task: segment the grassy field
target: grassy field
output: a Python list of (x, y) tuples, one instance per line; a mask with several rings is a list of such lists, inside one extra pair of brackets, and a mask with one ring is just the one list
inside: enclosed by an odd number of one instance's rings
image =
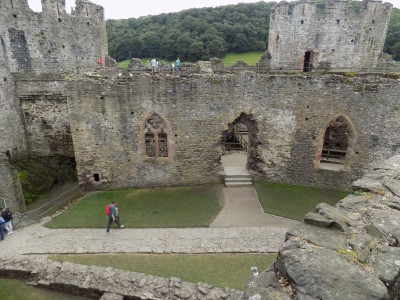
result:
[(303, 220), (304, 215), (314, 209), (317, 204), (322, 203), (326, 203), (331, 205), (335, 205), (340, 200), (349, 194), (345, 192), (331, 191), (305, 187), (293, 186), (284, 184), (267, 182), (257, 182), (255, 186), (261, 204), (264, 210), (264, 212), (296, 220)]
[(185, 281), (194, 283), (203, 282), (219, 287), (227, 287), (242, 290), (252, 274), (250, 268), (253, 266), (257, 266), (260, 272), (266, 269), (272, 262), (276, 256), (275, 254), (230, 254), (196, 255), (177, 255), (171, 254), (167, 255), (155, 254), (150, 255), (130, 254), (128, 255), (115, 254), (111, 255), (53, 255), (48, 258), (58, 261), (66, 261), (79, 264), (111, 267), (163, 277), (167, 278), (172, 277), (178, 277)]
[(112, 201), (116, 201), (119, 207), (121, 222), (125, 227), (136, 228), (203, 227), (207, 227), (216, 216), (220, 209), (220, 198), (222, 191), (222, 185), (201, 185), (203, 186), (180, 187), (156, 189), (147, 190), (143, 189), (131, 190), (109, 191), (92, 194), (61, 214), (44, 226), (51, 228), (98, 228), (105, 227), (107, 222), (105, 212), (105, 206)]

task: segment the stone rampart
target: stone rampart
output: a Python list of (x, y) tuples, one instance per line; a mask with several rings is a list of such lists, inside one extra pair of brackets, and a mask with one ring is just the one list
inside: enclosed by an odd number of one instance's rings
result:
[(42, 1), (42, 13), (35, 12), (30, 9), (26, 0), (11, 0), (0, 2), (0, 59), (9, 69), (13, 73), (60, 73), (79, 72), (88, 68), (93, 68), (97, 63), (97, 58), (107, 56), (107, 40), (103, 8), (86, 0), (77, 0), (75, 10), (70, 14), (65, 11), (65, 0), (48, 0)]
[[(349, 189), (351, 182), (358, 178), (375, 162), (382, 161), (398, 153), (400, 143), (398, 134), (400, 125), (398, 113), (400, 87), (398, 80), (372, 75), (357, 77), (342, 75), (305, 76), (301, 75), (266, 75), (249, 72), (223, 75), (193, 75), (189, 77), (144, 74), (124, 77), (106, 78), (93, 76), (83, 79), (64, 82), (68, 105), (69, 119), (79, 179), (82, 183), (91, 182), (90, 178), (96, 173), (99, 179), (96, 183), (98, 188), (146, 187), (194, 184), (219, 181), (222, 168), (220, 159), (223, 152), (222, 135), (229, 125), (243, 114), (254, 124), (250, 132), (248, 163), (255, 177), (294, 184), (344, 190)], [(346, 166), (338, 170), (327, 169), (318, 163), (322, 140), (327, 124), (338, 115), (343, 115), (352, 121), (354, 144), (348, 152)], [(154, 113), (158, 114), (168, 125), (167, 135), (168, 157), (148, 157), (146, 153), (145, 128), (148, 117)], [(20, 95), (30, 95), (30, 85), (23, 85), (19, 91)]]

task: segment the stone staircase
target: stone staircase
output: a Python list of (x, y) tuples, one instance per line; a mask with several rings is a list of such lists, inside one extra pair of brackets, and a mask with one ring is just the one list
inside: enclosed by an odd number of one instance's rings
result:
[(252, 181), (251, 176), (248, 171), (245, 167), (225, 167), (224, 170), (224, 178), (225, 186), (228, 187), (233, 187), (250, 186), (253, 184)]

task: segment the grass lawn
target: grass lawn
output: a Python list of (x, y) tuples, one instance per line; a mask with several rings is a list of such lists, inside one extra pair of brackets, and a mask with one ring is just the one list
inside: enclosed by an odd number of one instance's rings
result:
[(220, 197), (222, 197), (222, 185), (200, 185), (202, 186), (181, 187), (152, 189), (141, 189), (131, 190), (109, 191), (94, 193), (87, 197), (46, 224), (45, 226), (49, 228), (100, 228), (105, 227), (107, 222), (106, 218), (105, 209), (106, 205), (115, 200), (118, 204), (121, 221), (126, 227), (135, 228), (202, 227), (207, 227), (217, 215), (221, 208), (220, 203)]
[(23, 281), (18, 280), (14, 279), (10, 279), (0, 278), (0, 299), (7, 300), (84, 300), (88, 298), (58, 292), (50, 290), (42, 289), (35, 287), (26, 285)]
[(335, 205), (340, 200), (347, 196), (347, 192), (330, 191), (313, 188), (295, 186), (277, 183), (273, 183), (264, 181), (256, 183), (255, 187), (261, 204), (264, 210), (264, 212), (296, 220), (303, 220), (304, 215), (314, 209), (317, 204), (322, 203), (326, 203), (331, 205)]
[(235, 53), (233, 52), (227, 53), (223, 59), (225, 67), (226, 66), (231, 66), (237, 62), (238, 61), (243, 61), (249, 65), (250, 66), (255, 66), (257, 62), (258, 62), (260, 58), (265, 52), (263, 51), (255, 51), (253, 52)]
[(115, 254), (111, 255), (52, 255), (48, 258), (58, 261), (66, 261), (79, 264), (111, 267), (163, 277), (167, 278), (172, 277), (178, 277), (185, 281), (194, 283), (203, 282), (219, 287), (227, 287), (239, 290), (243, 290), (246, 283), (252, 274), (250, 268), (253, 266), (257, 266), (260, 272), (266, 269), (272, 262), (276, 258), (276, 254), (223, 254), (201, 255), (194, 255), (154, 254), (150, 255), (132, 254)]

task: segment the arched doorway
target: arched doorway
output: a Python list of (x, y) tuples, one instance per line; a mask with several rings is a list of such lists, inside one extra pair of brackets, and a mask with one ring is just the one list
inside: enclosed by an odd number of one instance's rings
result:
[(255, 154), (255, 137), (258, 131), (255, 120), (252, 115), (249, 115), (245, 113), (241, 113), (232, 123), (228, 123), (228, 129), (222, 132), (222, 150), (223, 154), (221, 160), (223, 167), (242, 167), (247, 169), (251, 161)]
[(352, 155), (356, 142), (356, 133), (354, 127), (349, 119), (342, 115), (338, 115), (330, 120), (324, 128), (320, 132), (318, 139), (319, 144), (317, 150), (316, 167), (324, 169), (338, 170), (347, 169), (349, 168)]

